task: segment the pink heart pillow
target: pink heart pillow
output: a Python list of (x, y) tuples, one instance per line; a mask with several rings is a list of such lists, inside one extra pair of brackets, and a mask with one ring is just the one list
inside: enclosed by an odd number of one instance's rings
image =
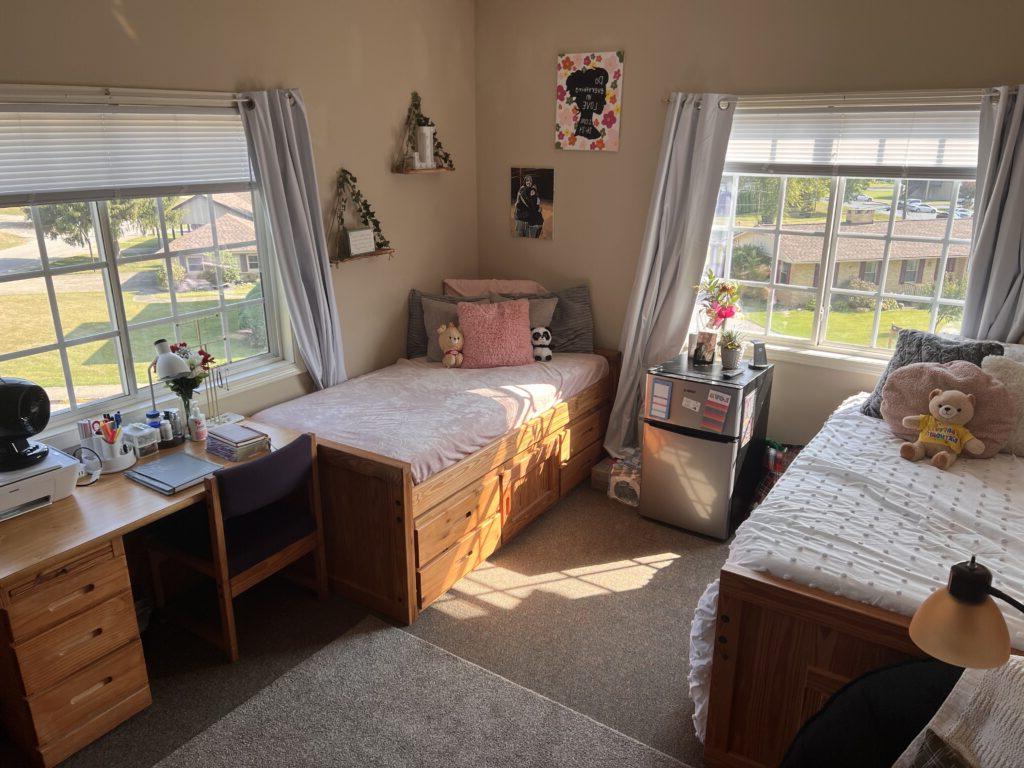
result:
[(881, 415), (896, 436), (909, 440), (917, 439), (917, 430), (909, 430), (902, 425), (903, 416), (928, 414), (929, 393), (934, 389), (957, 390), (976, 396), (975, 415), (967, 427), (974, 436), (985, 443), (985, 449), (980, 458), (987, 458), (995, 455), (1007, 444), (1014, 430), (1017, 410), (1015, 399), (1006, 387), (975, 364), (965, 361), (954, 361), (946, 364), (932, 363), (917, 363), (904, 366), (890, 374), (882, 390)]
[(524, 365), (534, 363), (529, 318), (529, 302), (524, 299), (491, 304), (461, 302), (457, 304), (459, 326), (464, 338), (462, 368), (486, 368)]

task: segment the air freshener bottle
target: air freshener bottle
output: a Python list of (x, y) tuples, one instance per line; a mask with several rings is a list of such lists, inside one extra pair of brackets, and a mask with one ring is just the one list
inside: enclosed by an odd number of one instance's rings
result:
[(191, 407), (190, 418), (192, 430), (192, 439), (195, 441), (202, 441), (207, 438), (208, 432), (204, 415), (199, 409), (197, 404), (193, 403)]

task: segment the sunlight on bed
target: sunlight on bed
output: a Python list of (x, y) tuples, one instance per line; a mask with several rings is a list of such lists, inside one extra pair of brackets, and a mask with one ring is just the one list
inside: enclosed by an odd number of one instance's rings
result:
[(658, 572), (680, 558), (681, 554), (667, 552), (658, 554), (534, 575), (524, 574), (486, 562), (454, 586), (449, 593), (434, 604), (432, 608), (455, 618), (468, 619), (486, 616), (490, 609), (513, 610), (524, 600), (542, 593), (573, 600), (640, 589), (647, 585)]

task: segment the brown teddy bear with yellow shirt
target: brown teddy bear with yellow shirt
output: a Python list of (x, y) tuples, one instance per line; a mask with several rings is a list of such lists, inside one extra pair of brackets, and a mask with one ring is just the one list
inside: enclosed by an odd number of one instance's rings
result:
[(919, 433), (916, 441), (903, 443), (900, 449), (900, 456), (911, 461), (917, 461), (927, 456), (931, 458), (931, 464), (940, 469), (949, 469), (964, 450), (971, 456), (978, 456), (984, 452), (985, 444), (973, 436), (966, 426), (974, 416), (975, 396), (956, 390), (933, 389), (929, 395), (929, 414), (905, 416), (902, 420), (903, 426), (909, 429), (918, 429)]

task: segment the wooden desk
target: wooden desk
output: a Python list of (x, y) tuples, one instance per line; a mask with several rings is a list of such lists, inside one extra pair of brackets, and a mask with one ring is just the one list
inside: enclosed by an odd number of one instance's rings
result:
[[(205, 499), (202, 483), (168, 497), (117, 474), (101, 477), (95, 484), (77, 489), (73, 495), (46, 507), (0, 523), (0, 719), (15, 742), (41, 767), (55, 765), (152, 703), (121, 536)], [(139, 465), (181, 450), (222, 465), (231, 463), (206, 452), (204, 444), (189, 442), (140, 461)], [(270, 435), (273, 446), (280, 447), (298, 436), (298, 432), (248, 422)]]

